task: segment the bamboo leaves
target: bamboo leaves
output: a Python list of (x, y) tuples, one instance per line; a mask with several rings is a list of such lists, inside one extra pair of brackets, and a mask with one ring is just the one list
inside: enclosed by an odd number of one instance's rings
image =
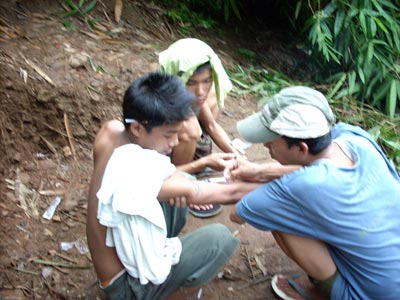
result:
[(64, 1), (68, 6), (71, 10), (66, 13), (62, 15), (62, 18), (65, 18), (79, 14), (83, 16), (84, 15), (88, 13), (94, 8), (97, 3), (97, 0), (93, 0), (88, 4), (85, 6), (84, 7), (85, 1), (86, 0), (80, 0), (78, 4), (79, 5), (74, 4), (71, 0), (64, 0)]
[(396, 107), (397, 97), (397, 86), (399, 85), (400, 81), (393, 79), (392, 80), (390, 85), (390, 89), (386, 99), (387, 103), (386, 103), (388, 110), (390, 116), (394, 116)]
[(64, 4), (65, 3), (67, 7), (64, 6), (67, 11), (67, 12), (60, 17), (64, 20), (62, 22), (65, 27), (69, 29), (73, 28), (73, 26), (70, 20), (67, 19), (70, 17), (83, 17), (90, 27), (93, 27), (93, 23), (94, 23), (93, 19), (87, 17), (86, 15), (92, 10), (93, 10), (97, 3), (97, 0), (93, 0), (86, 4), (86, 0), (79, 0), (79, 4), (75, 4), (72, 0), (64, 0)]
[[(383, 0), (359, 0), (355, 1), (347, 0), (338, 1), (332, 0), (322, 10), (313, 11), (313, 14), (305, 24), (309, 31), (309, 40), (312, 48), (316, 49), (316, 54), (322, 58), (324, 71), (319, 75), (322, 81), (336, 72), (340, 74), (341, 82), (327, 82), (334, 84), (331, 93), (336, 98), (346, 96), (353, 96), (362, 103), (366, 102), (385, 112), (391, 117), (400, 112), (399, 82), (400, 76), (396, 70), (400, 60), (400, 20), (398, 16), (400, 12), (400, 8), (391, 1)], [(345, 76), (346, 81), (341, 76)], [(317, 0), (312, 2), (321, 2)]]

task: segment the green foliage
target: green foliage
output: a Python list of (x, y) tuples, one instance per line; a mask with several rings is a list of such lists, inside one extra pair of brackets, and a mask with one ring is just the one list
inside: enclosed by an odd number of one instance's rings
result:
[(282, 88), (297, 84), (278, 71), (256, 68), (252, 66), (246, 69), (238, 64), (234, 70), (227, 70), (229, 76), (234, 85), (232, 92), (239, 96), (250, 94), (254, 95), (258, 100), (260, 106), (264, 104), (267, 99), (279, 92)]
[(343, 99), (331, 100), (331, 105), (335, 114), (338, 118), (341, 121), (360, 126), (368, 131), (377, 142), (378, 142), (385, 152), (387, 156), (397, 168), (397, 171), (400, 175), (400, 116), (392, 118), (381, 112), (366, 104), (361, 106), (354, 99), (346, 98), (341, 98)]
[(253, 51), (248, 49), (242, 48), (238, 48), (234, 50), (238, 55), (246, 59), (250, 62), (255, 62), (256, 58), (257, 58), (257, 54)]
[(318, 61), (322, 70), (316, 80), (320, 82), (336, 84), (331, 95), (337, 99), (347, 96), (354, 97), (363, 103), (367, 103), (385, 112), (393, 118), (400, 109), (400, 8), (391, 1), (387, 0), (332, 0), (324, 7), (319, 0), (308, 1), (308, 5), (301, 5), (304, 1), (298, 0), (296, 14), (301, 14), (302, 9), (306, 15), (311, 15), (304, 24), (303, 29), (308, 35), (312, 57)]
[(186, 1), (191, 8), (196, 9), (207, 12), (210, 16), (217, 17), (221, 15), (222, 11), (224, 18), (225, 21), (228, 21), (232, 13), (236, 18), (240, 20), (241, 18), (239, 9), (240, 5), (240, 0), (189, 0)]
[(92, 0), (89, 4), (85, 5), (84, 5), (86, 1), (84, 0), (79, 0), (79, 2), (77, 5), (71, 0), (65, 0), (63, 1), (67, 4), (70, 9), (70, 11), (62, 15), (62, 18), (66, 18), (72, 16), (79, 15), (83, 16), (91, 11), (95, 6), (97, 2), (97, 0)]
[(95, 63), (89, 56), (88, 62), (89, 60), (89, 64), (92, 70), (92, 71), (96, 72), (100, 72), (111, 75), (112, 76), (115, 78), (116, 77), (115, 74), (112, 73), (107, 70), (107, 69), (100, 65)]
[(185, 3), (179, 2), (175, 2), (172, 6), (165, 11), (165, 15), (175, 24), (181, 24), (180, 30), (182, 35), (189, 35), (191, 31), (191, 28), (200, 28), (209, 29), (216, 26), (216, 21), (213, 20), (204, 16), (201, 12), (197, 12), (190, 9)]
[(164, 6), (166, 10), (165, 14), (171, 19), (173, 23), (182, 25), (183, 31), (190, 32), (190, 27), (199, 28), (203, 28), (207, 29), (216, 27), (217, 23), (215, 20), (218, 20), (222, 13), (225, 21), (229, 20), (233, 14), (237, 19), (241, 20), (240, 9), (240, 0), (189, 0), (185, 1), (167, 0), (158, 0), (157, 2)]
[(60, 17), (64, 20), (62, 20), (62, 24), (68, 29), (74, 29), (72, 22), (67, 18), (72, 17), (83, 17), (89, 26), (89, 27), (94, 28), (96, 20), (91, 18), (87, 17), (88, 13), (96, 6), (97, 2), (97, 0), (93, 0), (86, 4), (86, 0), (79, 0), (78, 4), (76, 4), (71, 0), (64, 0), (64, 2), (67, 6), (68, 12), (67, 12)]

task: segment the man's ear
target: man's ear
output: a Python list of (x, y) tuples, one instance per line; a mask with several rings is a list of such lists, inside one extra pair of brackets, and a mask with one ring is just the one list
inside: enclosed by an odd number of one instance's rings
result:
[(309, 154), (309, 149), (308, 145), (304, 142), (299, 142), (298, 144), (300, 152), (305, 155)]
[(144, 129), (142, 125), (141, 127), (141, 124), (135, 121), (136, 122), (132, 122), (129, 127), (130, 132), (131, 132), (134, 137), (139, 137)]

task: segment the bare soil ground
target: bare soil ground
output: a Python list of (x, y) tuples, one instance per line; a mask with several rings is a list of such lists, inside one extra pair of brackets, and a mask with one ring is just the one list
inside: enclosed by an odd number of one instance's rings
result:
[[(121, 22), (117, 25), (113, 20), (113, 1), (100, 0), (90, 15), (97, 20), (98, 30), (90, 30), (83, 19), (73, 18), (74, 31), (64, 29), (60, 16), (65, 13), (64, 1), (13, 1), (0, 2), (0, 140), (0, 209), (1, 213), (0, 234), (0, 299), (104, 299), (104, 295), (98, 287), (90, 256), (87, 251), (85, 232), (86, 200), (92, 167), (92, 145), (96, 132), (104, 121), (120, 117), (122, 96), (131, 80), (157, 67), (157, 53), (182, 36), (166, 22), (161, 9), (145, 1), (125, 1)], [(255, 230), (248, 225), (233, 224), (228, 219), (229, 208), (225, 207), (223, 213), (216, 217), (206, 220), (190, 218), (184, 232), (211, 222), (224, 222), (241, 240), (241, 244), (221, 275), (202, 288), (201, 300), (231, 299), (240, 300), (255, 299), (276, 299), (270, 287), (270, 277), (277, 272), (291, 272), (297, 267), (286, 258), (268, 233)], [(217, 51), (227, 68), (242, 63), (233, 50), (240, 47), (266, 52), (265, 68), (272, 67), (283, 70), (291, 67), (293, 59), (271, 30), (255, 33), (222, 30), (220, 35), (198, 31), (197, 37), (203, 39)], [(231, 95), (219, 121), (232, 138), (237, 137), (235, 121), (256, 111), (256, 100), (249, 96), (239, 98)], [(246, 155), (252, 160), (261, 161), (268, 155), (262, 147), (253, 146)], [(61, 201), (51, 221), (41, 217), (56, 197), (61, 197)], [(177, 293), (174, 299), (198, 299), (199, 288)], [(71, 250), (62, 250), (63, 242), (73, 246)]]

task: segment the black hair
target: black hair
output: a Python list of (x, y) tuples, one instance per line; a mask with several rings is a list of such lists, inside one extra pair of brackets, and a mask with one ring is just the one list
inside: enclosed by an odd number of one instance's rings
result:
[(123, 116), (125, 127), (128, 128), (130, 122), (125, 119), (133, 119), (143, 125), (149, 133), (155, 127), (167, 124), (174, 124), (186, 120), (193, 115), (192, 107), (195, 97), (186, 88), (180, 79), (176, 76), (165, 74), (158, 72), (153, 72), (143, 76), (134, 81), (125, 92), (123, 103)]
[(208, 69), (211, 69), (212, 68), (211, 65), (210, 61), (208, 61), (198, 67), (197, 68), (194, 72), (195, 73), (201, 73)]
[(331, 144), (332, 140), (331, 132), (328, 133), (322, 136), (316, 138), (304, 139), (293, 138), (284, 136), (283, 137), (287, 142), (289, 150), (293, 145), (296, 145), (302, 142), (306, 143), (308, 147), (311, 154), (316, 155), (323, 151), (325, 149)]
[[(206, 62), (201, 65), (197, 67), (193, 74), (200, 73), (204, 72), (205, 70), (212, 69), (210, 61), (208, 61)], [(181, 77), (184, 72), (185, 71), (179, 71), (177, 74), (177, 76)]]

